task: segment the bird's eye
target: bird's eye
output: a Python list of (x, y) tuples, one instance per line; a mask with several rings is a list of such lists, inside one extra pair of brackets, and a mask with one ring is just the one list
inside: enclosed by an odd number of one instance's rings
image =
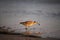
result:
[(36, 21), (33, 22), (36, 23)]

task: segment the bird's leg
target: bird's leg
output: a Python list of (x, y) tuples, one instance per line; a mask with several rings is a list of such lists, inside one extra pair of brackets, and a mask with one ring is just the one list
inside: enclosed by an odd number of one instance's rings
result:
[(26, 35), (28, 32), (28, 28), (26, 26), (25, 31), (26, 29)]
[(25, 28), (26, 32), (29, 32), (28, 28), (30, 27), (27, 27)]
[(25, 29), (28, 30), (27, 26)]
[(25, 30), (28, 31), (28, 26), (26, 26)]

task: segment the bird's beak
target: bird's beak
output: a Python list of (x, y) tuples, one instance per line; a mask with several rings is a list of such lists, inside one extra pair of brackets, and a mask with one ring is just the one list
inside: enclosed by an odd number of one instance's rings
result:
[(40, 25), (39, 22), (38, 25)]
[(40, 25), (40, 23), (37, 24)]

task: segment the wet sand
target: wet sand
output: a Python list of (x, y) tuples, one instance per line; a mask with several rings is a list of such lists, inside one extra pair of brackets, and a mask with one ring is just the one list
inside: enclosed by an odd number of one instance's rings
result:
[(52, 38), (45, 38), (33, 37), (29, 37), (18, 35), (10, 35), (0, 34), (0, 40), (58, 40), (60, 39)]

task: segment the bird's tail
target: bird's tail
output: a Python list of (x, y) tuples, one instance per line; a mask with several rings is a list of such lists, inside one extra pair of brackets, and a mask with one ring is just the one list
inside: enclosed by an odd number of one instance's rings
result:
[(20, 22), (20, 24), (23, 24), (23, 22)]

